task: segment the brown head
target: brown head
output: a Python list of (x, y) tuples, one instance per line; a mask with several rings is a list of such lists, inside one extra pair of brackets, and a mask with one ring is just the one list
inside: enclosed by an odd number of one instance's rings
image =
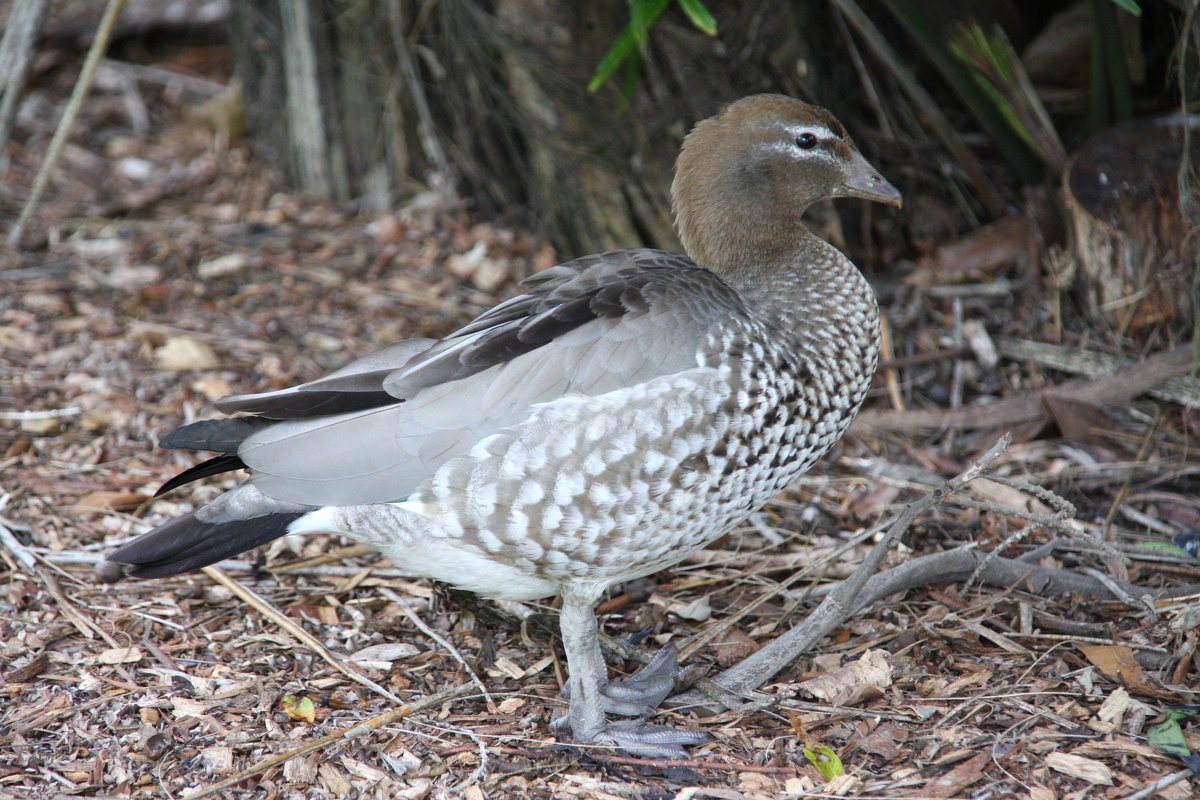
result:
[(899, 206), (901, 194), (876, 171), (859, 152), (839, 121), (826, 110), (785, 96), (764, 94), (747, 97), (728, 106), (721, 114), (698, 123), (685, 140), (677, 163), (672, 191), (673, 205), (680, 236), (687, 253), (699, 264), (724, 275), (743, 274), (756, 268), (787, 266), (810, 236), (800, 220), (806, 209), (816, 201), (834, 197), (858, 197)]

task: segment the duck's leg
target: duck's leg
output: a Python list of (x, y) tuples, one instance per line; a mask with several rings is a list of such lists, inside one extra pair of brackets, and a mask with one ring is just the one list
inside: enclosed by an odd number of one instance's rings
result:
[[(599, 644), (597, 623), (593, 608), (595, 599), (564, 591), (560, 625), (569, 668), (569, 710), (565, 719), (575, 740), (580, 743), (613, 744), (634, 755), (653, 757), (687, 757), (685, 747), (707, 741), (707, 734), (645, 724), (644, 719), (671, 690), (676, 669), (673, 649), (659, 654), (651, 663), (625, 682), (609, 684)], [(605, 716), (605, 710), (620, 714), (637, 715), (638, 719), (610, 723)]]

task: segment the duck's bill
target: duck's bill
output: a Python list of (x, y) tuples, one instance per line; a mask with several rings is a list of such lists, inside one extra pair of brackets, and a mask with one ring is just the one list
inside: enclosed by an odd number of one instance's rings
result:
[(888, 204), (898, 207), (902, 206), (902, 197), (899, 191), (885, 179), (878, 172), (861, 154), (855, 153), (852, 173), (835, 192), (836, 197), (855, 197)]

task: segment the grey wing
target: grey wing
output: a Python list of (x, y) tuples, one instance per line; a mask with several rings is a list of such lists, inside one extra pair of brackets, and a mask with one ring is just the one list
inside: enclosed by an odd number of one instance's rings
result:
[(456, 333), (428, 347), (382, 379), (382, 388), (401, 403), (317, 418), (287, 420), (255, 432), (243, 442), (237, 454), (251, 469), (255, 486), (266, 495), (283, 501), (327, 505), (350, 505), (398, 501), (407, 497), (448, 459), (467, 452), (484, 437), (520, 423), (537, 406), (571, 394), (598, 395), (697, 366), (712, 331), (721, 319), (744, 310), (736, 293), (719, 278), (682, 257), (647, 249), (604, 254), (557, 267), (533, 277), (527, 293), (501, 304)]

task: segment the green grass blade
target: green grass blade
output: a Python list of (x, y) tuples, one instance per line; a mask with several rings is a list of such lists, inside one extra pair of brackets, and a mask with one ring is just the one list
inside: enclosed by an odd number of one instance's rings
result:
[(678, 0), (680, 6), (694, 26), (710, 37), (717, 35), (717, 23), (715, 18), (701, 0)]
[[(612, 46), (601, 60), (587, 87), (588, 91), (594, 93), (627, 61), (638, 46), (630, 23), (623, 29)], [(667, 7), (669, 0), (633, 0), (644, 4), (645, 18), (647, 29), (655, 23)]]
[(885, 5), (915, 41), (979, 123), (995, 147), (1012, 167), (1023, 183), (1037, 183), (1042, 177), (1042, 165), (1035, 155), (1009, 125), (1001, 112), (995, 107), (985, 91), (978, 84), (971, 70), (954, 56), (949, 47), (932, 28), (910, 0), (884, 0)]
[(645, 46), (648, 41), (648, 26), (646, 16), (646, 12), (647, 0), (629, 0), (630, 12), (630, 30), (633, 36), (634, 41), (639, 47)]
[(1111, 0), (1117, 7), (1135, 16), (1141, 16), (1141, 9), (1136, 0)]

